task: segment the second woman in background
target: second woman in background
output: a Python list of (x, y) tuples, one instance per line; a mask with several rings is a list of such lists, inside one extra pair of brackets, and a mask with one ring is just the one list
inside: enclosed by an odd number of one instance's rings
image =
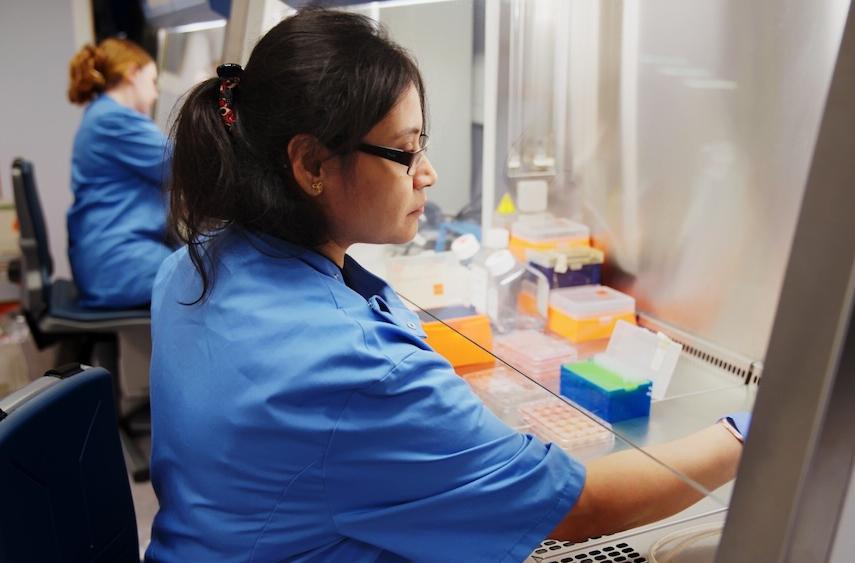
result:
[(108, 38), (97, 46), (86, 45), (71, 59), (68, 98), (74, 104), (88, 104), (74, 141), (71, 182), (75, 200), (67, 216), (69, 246), (68, 253), (74, 279), (80, 293), (80, 304), (86, 307), (124, 308), (148, 305), (150, 300), (153, 281), (159, 265), (173, 251), (166, 241), (166, 214), (164, 186), (169, 167), (169, 151), (167, 139), (148, 116), (158, 95), (155, 63), (142, 48), (126, 39)]

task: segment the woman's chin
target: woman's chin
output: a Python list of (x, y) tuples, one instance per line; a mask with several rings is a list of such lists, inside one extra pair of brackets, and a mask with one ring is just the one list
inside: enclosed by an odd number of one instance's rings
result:
[(392, 244), (405, 244), (411, 242), (416, 235), (418, 230), (418, 225), (417, 223), (413, 226), (400, 229), (395, 235), (390, 242)]

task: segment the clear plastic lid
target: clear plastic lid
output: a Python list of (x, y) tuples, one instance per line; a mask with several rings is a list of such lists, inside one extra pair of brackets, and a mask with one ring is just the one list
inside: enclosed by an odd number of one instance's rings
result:
[(512, 271), (517, 265), (516, 259), (510, 251), (506, 249), (501, 249), (488, 256), (485, 261), (485, 265), (492, 276), (497, 277), (502, 276)]
[(473, 390), (491, 410), (508, 424), (516, 427), (523, 422), (519, 415), (518, 406), (523, 403), (542, 399), (548, 395), (544, 390), (515, 371), (505, 366), (497, 366), (493, 368), (465, 375), (464, 379), (469, 383)]
[(481, 246), (477, 238), (472, 233), (467, 233), (456, 238), (451, 245), (451, 250), (457, 258), (462, 262), (470, 259), (476, 255), (480, 249)]
[(573, 362), (578, 358), (577, 350), (568, 341), (534, 330), (519, 330), (494, 339), (494, 349), (501, 358), (501, 352), (506, 352), (529, 366), (537, 366), (545, 364)]
[(534, 242), (541, 241), (547, 241), (557, 239), (583, 239), (588, 240), (590, 236), (590, 230), (586, 225), (564, 218), (555, 218), (553, 217), (537, 223), (517, 221), (512, 225), (512, 233), (514, 237)]
[(537, 375), (550, 375), (560, 373), (561, 364), (568, 362), (557, 359), (535, 364), (526, 362), (518, 355), (503, 348), (494, 348), (495, 353), (502, 361), (523, 372), (526, 376)]
[(572, 317), (579, 318), (587, 318), (635, 312), (635, 301), (633, 297), (608, 287), (600, 285), (579, 286), (554, 289), (550, 291), (549, 301), (550, 306)]
[(576, 349), (565, 340), (534, 330), (518, 330), (494, 339), (494, 345), (493, 350), (496, 356), (529, 378), (556, 394), (560, 392), (560, 370), (563, 363), (576, 361), (578, 357)]
[(509, 244), (510, 234), (508, 229), (496, 227), (485, 230), (483, 241), (483, 246), (492, 249), (500, 249), (507, 248)]
[(656, 333), (620, 320), (612, 334), (606, 352), (595, 357), (597, 363), (624, 376), (638, 381), (648, 379), (653, 382), (652, 397), (657, 400), (664, 398), (683, 346), (673, 341), (661, 332)]

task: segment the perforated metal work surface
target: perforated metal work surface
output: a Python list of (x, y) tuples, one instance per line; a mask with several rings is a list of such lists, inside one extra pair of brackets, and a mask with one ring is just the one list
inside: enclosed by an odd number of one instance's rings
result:
[(647, 563), (647, 558), (641, 553), (628, 541), (618, 541), (612, 545), (605, 545), (593, 546), (588, 549), (579, 551), (577, 545), (571, 543), (552, 540), (542, 542), (541, 546), (531, 554), (530, 561), (541, 563)]
[(608, 536), (596, 537), (579, 543), (563, 542), (555, 540), (546, 540), (530, 554), (524, 563), (649, 563), (648, 554), (653, 544), (663, 537), (677, 530), (705, 523), (722, 522), (726, 511), (710, 499), (704, 499), (694, 506), (679, 514), (660, 522)]

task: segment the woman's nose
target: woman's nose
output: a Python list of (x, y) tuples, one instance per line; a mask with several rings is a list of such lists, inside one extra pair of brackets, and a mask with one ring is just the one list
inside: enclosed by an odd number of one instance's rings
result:
[(431, 186), (436, 183), (438, 176), (426, 154), (420, 162), (416, 173), (414, 177), (414, 184), (416, 189), (423, 189)]

